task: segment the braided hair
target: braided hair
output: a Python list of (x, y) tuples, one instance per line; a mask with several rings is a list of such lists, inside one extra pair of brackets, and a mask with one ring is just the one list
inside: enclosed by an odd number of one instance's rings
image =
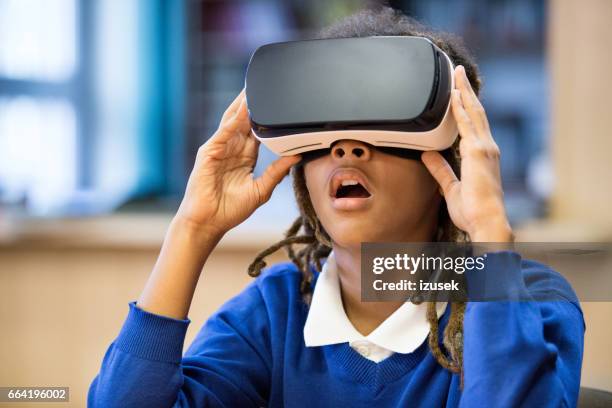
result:
[[(266, 265), (263, 258), (284, 247), (289, 258), (302, 273), (300, 289), (305, 304), (310, 304), (312, 295), (313, 265), (320, 272), (322, 268), (322, 259), (327, 257), (332, 249), (332, 240), (320, 222), (313, 207), (306, 184), (303, 166), (297, 165), (292, 168), (293, 188), (300, 214), (285, 234), (285, 238), (258, 254), (247, 270), (250, 276), (257, 277)], [(436, 31), (403, 14), (399, 11), (385, 6), (363, 10), (345, 18), (328, 27), (321, 32), (319, 38), (336, 38), (378, 36), (421, 36), (429, 39), (447, 54), (455, 65), (463, 65), (472, 87), (477, 95), (482, 87), (477, 65), (459, 38), (447, 33)], [(464, 302), (451, 302), (450, 307), (450, 319), (442, 335), (443, 350), (440, 346), (440, 337), (436, 301), (427, 303), (426, 316), (430, 326), (428, 344), (432, 354), (441, 366), (450, 371), (459, 374), (463, 384), (463, 319), (466, 306)], [(440, 242), (467, 242), (470, 238), (452, 223), (446, 204), (443, 200), (439, 208), (437, 233), (433, 240)], [(459, 137), (450, 148), (441, 152), (459, 178), (460, 176)], [(299, 249), (294, 248), (296, 244), (302, 244)]]

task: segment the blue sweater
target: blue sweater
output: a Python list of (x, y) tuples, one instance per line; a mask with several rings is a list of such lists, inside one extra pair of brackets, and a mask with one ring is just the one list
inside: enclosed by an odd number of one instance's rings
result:
[[(577, 402), (583, 347), (584, 321), (576, 297), (568, 283), (558, 274), (542, 264), (521, 259), (515, 252), (489, 254), (483, 273), (498, 273), (508, 291), (534, 297), (545, 291), (548, 300), (553, 292), (557, 301), (477, 302), (468, 303), (464, 321), (464, 389), (460, 389), (459, 377), (442, 368), (433, 357), (426, 342), (410, 354), (395, 354), (377, 364), (361, 356), (346, 343), (319, 347), (305, 347), (303, 329), (308, 311), (299, 294), (300, 273), (291, 263), (282, 263), (269, 268), (238, 295), (228, 301), (208, 320), (183, 357), (182, 349), (189, 320), (177, 320), (145, 312), (131, 302), (123, 328), (104, 356), (100, 372), (91, 385), (88, 397), (89, 407), (262, 407), (456, 407), (546, 407), (575, 406)], [(442, 329), (448, 320), (448, 307), (440, 322)]]

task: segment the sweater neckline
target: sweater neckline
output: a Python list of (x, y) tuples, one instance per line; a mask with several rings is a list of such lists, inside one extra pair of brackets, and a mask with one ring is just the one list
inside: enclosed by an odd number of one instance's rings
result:
[[(412, 352), (408, 353), (395, 353), (383, 360), (377, 363), (370, 360), (362, 356), (347, 343), (342, 343), (322, 346), (324, 352), (332, 367), (336, 367), (340, 369), (336, 374), (346, 376), (352, 380), (370, 387), (373, 391), (378, 392), (386, 385), (402, 377), (414, 369), (426, 356), (429, 352), (428, 337), (419, 347)], [(448, 320), (450, 308), (447, 308), (439, 322), (440, 328), (439, 328), (442, 333)]]

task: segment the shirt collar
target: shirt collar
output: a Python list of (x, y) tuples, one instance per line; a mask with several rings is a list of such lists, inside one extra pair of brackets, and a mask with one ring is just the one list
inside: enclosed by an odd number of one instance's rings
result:
[[(384, 321), (372, 332), (368, 336), (364, 336), (356, 330), (346, 315), (342, 302), (336, 261), (332, 250), (323, 266), (321, 273), (317, 279), (310, 307), (304, 328), (304, 338), (306, 346), (311, 347), (356, 341), (365, 339), (379, 346), (398, 353), (411, 353), (422, 344), (428, 336), (430, 328), (426, 318), (426, 302), (416, 306), (410, 302), (406, 302)], [(438, 318), (442, 315), (446, 307), (446, 303), (438, 303), (437, 308)]]

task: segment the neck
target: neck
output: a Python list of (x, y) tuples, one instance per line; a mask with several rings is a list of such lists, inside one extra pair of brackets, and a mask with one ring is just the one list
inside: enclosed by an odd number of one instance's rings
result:
[[(346, 315), (358, 332), (365, 336), (374, 330), (405, 302), (402, 301), (368, 302), (361, 301), (361, 250), (360, 245), (340, 246), (334, 242), (333, 249), (337, 266), (343, 304)], [(430, 227), (399, 239), (395, 242), (429, 242), (434, 233)]]
[(348, 248), (338, 247), (334, 245), (334, 255), (337, 265), (342, 300), (345, 312), (348, 318), (359, 333), (365, 336), (369, 334), (396, 310), (400, 307), (403, 302), (361, 302), (360, 248)]

